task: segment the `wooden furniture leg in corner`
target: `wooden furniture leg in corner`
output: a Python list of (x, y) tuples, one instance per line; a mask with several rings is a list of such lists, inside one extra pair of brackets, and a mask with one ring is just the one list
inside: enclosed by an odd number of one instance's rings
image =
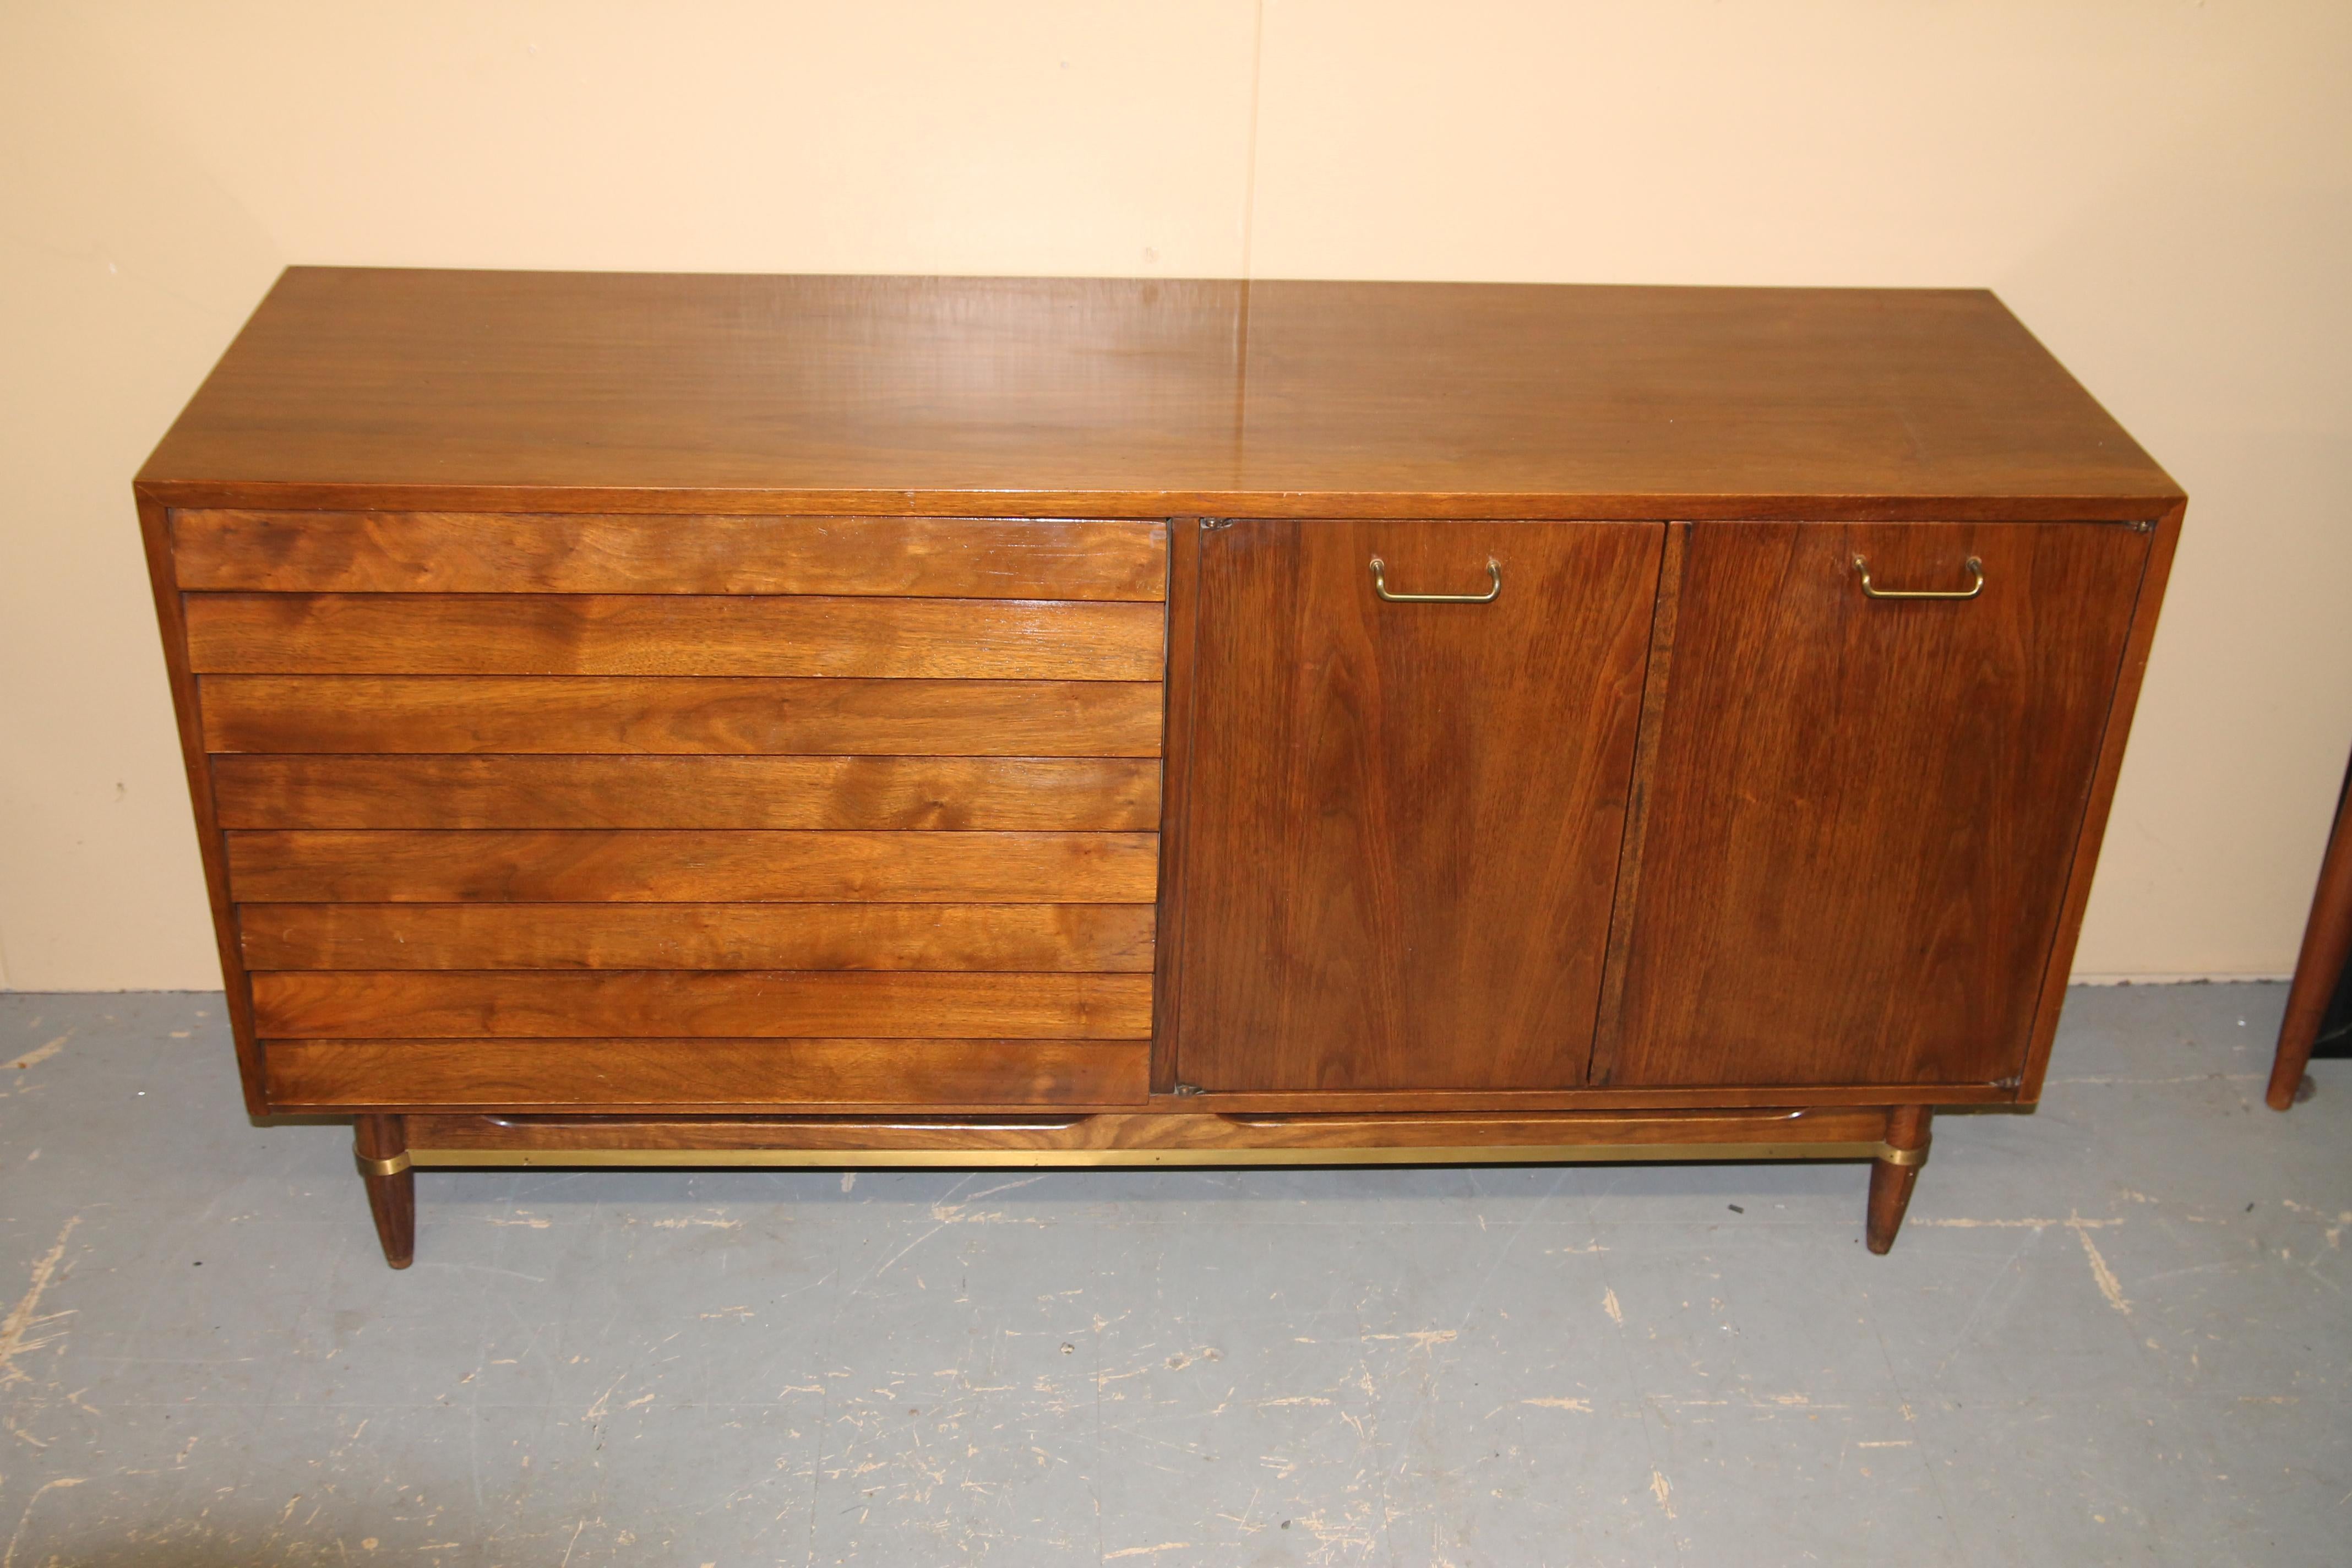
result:
[(2293, 1105), (2305, 1074), (2315, 1040), (2348, 958), (2352, 958), (2352, 775), (2348, 775), (2321, 870), (2286, 1005), (2266, 1099), (2271, 1108), (2284, 1112)]
[(361, 1115), (355, 1122), (355, 1151), (378, 1235), (390, 1268), (407, 1268), (413, 1260), (415, 1228), (414, 1173), (406, 1140), (405, 1118), (398, 1115)]
[(1884, 1255), (1890, 1250), (1906, 1214), (1921, 1167), (1927, 1160), (1930, 1141), (1931, 1110), (1927, 1107), (1907, 1106), (1894, 1109), (1889, 1114), (1885, 1139), (1873, 1164), (1867, 1207), (1866, 1243), (1872, 1254)]

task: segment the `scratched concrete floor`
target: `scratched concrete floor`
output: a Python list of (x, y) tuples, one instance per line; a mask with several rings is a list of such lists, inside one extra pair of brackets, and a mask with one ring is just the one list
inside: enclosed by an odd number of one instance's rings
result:
[(0, 1564), (1310, 1564), (2344, 1563), (2352, 1552), (2351, 1325), (2342, 1236), (2352, 1212), (2352, 1070), (2321, 1063), (2317, 1100), (2282, 1118), (2256, 1100), (2284, 988), (2243, 984), (2076, 992), (2040, 1114), (1947, 1118), (1895, 1254), (1874, 1260), (1859, 1245), (1864, 1175), (1858, 1165), (1181, 1173), (421, 1174), (418, 1264), (405, 1275), (381, 1267), (341, 1127), (250, 1127), (238, 1110), (216, 994), (0, 997)]

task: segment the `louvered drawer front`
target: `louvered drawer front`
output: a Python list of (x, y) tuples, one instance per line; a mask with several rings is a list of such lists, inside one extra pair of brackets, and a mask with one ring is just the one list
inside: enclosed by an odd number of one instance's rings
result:
[(271, 1103), (286, 1110), (375, 1108), (633, 1110), (1133, 1106), (1145, 1097), (1158, 855), (1167, 535), (1152, 521), (186, 512), (173, 519), (189, 646)]

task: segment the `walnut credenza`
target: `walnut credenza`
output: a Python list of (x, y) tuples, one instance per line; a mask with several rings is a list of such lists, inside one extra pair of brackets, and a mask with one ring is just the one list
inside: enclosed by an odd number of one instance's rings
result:
[(1890, 1245), (1940, 1106), (2027, 1107), (2036, 1099), (2182, 510), (2182, 493), (1989, 293), (1194, 281), (763, 278), (294, 269), (282, 277), (136, 481), (250, 1112), (349, 1115), (387, 1257), (411, 1255), (414, 1164), (1060, 1164), (1832, 1158), (1873, 1160), (1868, 1242)]

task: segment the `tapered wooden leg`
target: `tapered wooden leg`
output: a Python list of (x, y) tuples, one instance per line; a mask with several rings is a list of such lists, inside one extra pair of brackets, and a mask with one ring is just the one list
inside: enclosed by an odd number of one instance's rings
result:
[(2287, 1002), (2266, 1099), (2272, 1108), (2284, 1112), (2294, 1104), (2336, 984), (2352, 952), (2352, 788), (2343, 795), (2320, 874)]
[(397, 1115), (362, 1115), (355, 1121), (355, 1149), (378, 1235), (389, 1267), (405, 1268), (413, 1260), (415, 1221), (414, 1178), (406, 1149), (404, 1118)]
[(1873, 1163), (1867, 1206), (1866, 1243), (1871, 1253), (1881, 1255), (1889, 1252), (1905, 1216), (1920, 1167), (1924, 1164), (1929, 1145), (1931, 1112), (1927, 1107), (1897, 1107), (1890, 1112), (1887, 1131), (1880, 1156)]

